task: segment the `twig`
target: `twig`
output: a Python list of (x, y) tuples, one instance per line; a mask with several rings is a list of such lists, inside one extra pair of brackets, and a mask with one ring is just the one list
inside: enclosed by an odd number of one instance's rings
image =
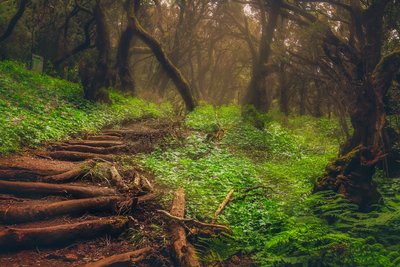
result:
[(183, 218), (172, 215), (168, 212), (164, 210), (157, 210), (155, 211), (164, 215), (169, 218), (179, 222), (190, 223), (198, 227), (215, 228), (226, 232), (231, 233), (231, 230), (227, 227), (223, 225), (213, 224), (205, 223), (189, 218)]

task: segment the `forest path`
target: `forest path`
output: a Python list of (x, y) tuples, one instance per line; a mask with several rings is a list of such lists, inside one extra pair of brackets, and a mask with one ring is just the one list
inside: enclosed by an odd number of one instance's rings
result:
[[(159, 195), (151, 184), (151, 178), (143, 171), (134, 166), (131, 159), (136, 153), (148, 153), (167, 135), (174, 129), (173, 123), (167, 123), (154, 120), (143, 120), (129, 124), (125, 128), (104, 130), (97, 134), (50, 145), (45, 149), (33, 150), (9, 157), (0, 159), (0, 266), (81, 266), (115, 254), (131, 252), (140, 248), (145, 248), (126, 257), (128, 262), (141, 261), (141, 266), (152, 266), (159, 265), (160, 253), (152, 253), (148, 246), (154, 247), (154, 240), (145, 237), (148, 228), (157, 217), (147, 206), (157, 206), (155, 199)], [(129, 233), (129, 238), (118, 239), (121, 233)], [(95, 263), (93, 266), (108, 266)]]

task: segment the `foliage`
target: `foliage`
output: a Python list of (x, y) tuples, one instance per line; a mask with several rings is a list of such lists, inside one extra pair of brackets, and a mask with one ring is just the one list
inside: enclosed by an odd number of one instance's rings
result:
[(129, 119), (133, 119), (145, 116), (160, 116), (164, 113), (168, 114), (167, 106), (161, 109), (153, 104), (135, 98), (123, 96), (115, 91), (110, 91), (111, 105), (93, 103), (83, 99), (83, 91), (80, 85), (34, 73), (25, 69), (23, 65), (14, 62), (6, 61), (0, 63), (0, 122), (2, 126), (0, 130), (0, 154), (7, 154), (18, 150), (23, 147), (34, 147), (43, 142), (65, 139), (69, 136), (83, 132), (94, 132), (106, 125), (117, 124)]
[[(182, 142), (171, 140), (170, 146), (165, 149), (159, 149), (152, 154), (141, 157), (141, 163), (155, 173), (158, 182), (173, 188), (183, 185), (188, 195), (188, 216), (210, 221), (217, 207), (231, 189), (235, 189), (234, 197), (217, 220), (229, 224), (233, 232), (233, 236), (216, 236), (198, 239), (196, 246), (205, 261), (222, 261), (237, 253), (251, 254), (257, 265), (266, 266), (395, 266), (399, 261), (399, 227), (399, 187), (396, 183), (382, 184), (381, 190), (387, 198), (384, 206), (377, 207), (376, 211), (366, 214), (358, 212), (356, 206), (349, 203), (340, 196), (330, 192), (311, 194), (315, 178), (319, 176), (329, 161), (337, 152), (338, 123), (326, 118), (317, 119), (309, 117), (291, 117), (286, 120), (280, 120), (276, 114), (264, 114), (264, 129), (258, 129), (240, 118), (240, 108), (232, 106), (221, 108), (202, 106), (188, 116), (185, 122), (190, 128), (201, 132), (194, 132)], [(211, 142), (205, 135), (215, 131), (214, 124), (225, 130), (225, 137), (219, 142)], [(224, 123), (220, 123), (215, 119), (224, 117)]]

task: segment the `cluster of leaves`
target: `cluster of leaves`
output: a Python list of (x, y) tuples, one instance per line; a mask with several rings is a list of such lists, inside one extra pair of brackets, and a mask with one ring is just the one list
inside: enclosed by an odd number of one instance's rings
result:
[(0, 122), (2, 126), (0, 130), (0, 154), (6, 154), (16, 151), (22, 147), (34, 147), (43, 142), (64, 139), (71, 135), (83, 132), (94, 132), (106, 125), (120, 123), (127, 119), (133, 119), (145, 116), (161, 116), (168, 108), (160, 108), (153, 104), (135, 98), (123, 96), (115, 91), (110, 91), (111, 105), (93, 103), (83, 99), (83, 91), (80, 85), (28, 71), (23, 65), (9, 61), (2, 61), (0, 65)]
[[(224, 260), (235, 254), (242, 253), (253, 255), (254, 261), (263, 266), (289, 266), (302, 264), (308, 266), (395, 266), (399, 263), (398, 252), (399, 204), (392, 199), (398, 198), (399, 191), (395, 183), (383, 184), (381, 190), (387, 198), (384, 206), (369, 214), (357, 213), (357, 208), (338, 195), (328, 192), (311, 195), (314, 179), (320, 175), (330, 159), (337, 154), (339, 130), (337, 123), (326, 118), (297, 117), (281, 120), (274, 114), (266, 114), (258, 117), (265, 125), (263, 129), (256, 128), (252, 124), (242, 120), (240, 108), (233, 106), (215, 108), (211, 106), (203, 106), (187, 116), (186, 123), (191, 129), (198, 130), (182, 142), (173, 140), (167, 149), (160, 149), (148, 156), (143, 156), (141, 163), (156, 174), (158, 182), (171, 187), (183, 186), (188, 194), (188, 216), (208, 221), (212, 218), (214, 212), (230, 189), (235, 189), (234, 197), (218, 219), (220, 223), (228, 223), (233, 231), (233, 236), (220, 236), (200, 239), (196, 245), (205, 261)], [(216, 127), (224, 129), (225, 135), (220, 142), (211, 142), (205, 136), (215, 131)]]

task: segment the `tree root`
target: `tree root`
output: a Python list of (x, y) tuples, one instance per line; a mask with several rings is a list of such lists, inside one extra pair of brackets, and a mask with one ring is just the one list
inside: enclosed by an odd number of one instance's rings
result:
[(85, 153), (106, 154), (111, 154), (125, 152), (127, 146), (125, 145), (121, 145), (109, 147), (96, 147), (84, 145), (62, 145), (60, 146), (55, 146), (56, 149), (62, 151), (82, 152)]
[(121, 266), (130, 266), (134, 263), (136, 263), (144, 259), (144, 257), (152, 252), (152, 248), (148, 247), (147, 247), (133, 251), (121, 254), (114, 255), (101, 260), (84, 265), (83, 267), (98, 267)]
[(106, 196), (115, 195), (116, 191), (112, 189), (108, 188), (102, 188), (84, 185), (80, 186), (74, 185), (65, 185), (53, 184), (34, 182), (20, 182), (0, 181), (0, 192), (3, 193), (26, 196), (27, 195), (56, 195), (71, 196), (79, 198), (86, 198), (102, 196)]
[(105, 218), (85, 221), (77, 223), (52, 226), (37, 228), (19, 228), (11, 227), (0, 231), (0, 247), (2, 251), (19, 249), (24, 248), (30, 248), (40, 246), (59, 246), (73, 242), (77, 240), (91, 239), (103, 235), (109, 235), (113, 236), (122, 232), (127, 227), (128, 219), (124, 217), (115, 217), (113, 218)]
[(36, 221), (58, 217), (64, 215), (69, 215), (73, 216), (80, 215), (86, 212), (108, 212), (116, 211), (118, 203), (124, 200), (123, 198), (116, 196), (112, 196), (110, 197), (103, 197), (72, 200), (61, 201), (48, 204), (29, 205), (8, 207), (4, 207), (0, 208), (0, 219), (3, 223), (12, 224)]
[(88, 135), (87, 140), (96, 141), (117, 141), (121, 140), (121, 137), (113, 135), (98, 135), (96, 136), (89, 136)]
[(119, 191), (124, 192), (125, 192), (129, 191), (129, 187), (128, 187), (119, 173), (115, 166), (110, 167), (111, 179)]
[(120, 141), (107, 141), (81, 140), (77, 140), (75, 141), (69, 141), (65, 144), (72, 145), (79, 145), (95, 147), (103, 147), (103, 148), (107, 147), (111, 147), (124, 145), (124, 142)]
[(92, 153), (79, 152), (67, 151), (54, 151), (52, 152), (48, 152), (45, 154), (54, 159), (56, 159), (68, 161), (83, 161), (89, 159), (94, 159), (98, 158), (103, 159), (109, 161), (113, 161), (113, 156), (109, 155), (98, 154)]

